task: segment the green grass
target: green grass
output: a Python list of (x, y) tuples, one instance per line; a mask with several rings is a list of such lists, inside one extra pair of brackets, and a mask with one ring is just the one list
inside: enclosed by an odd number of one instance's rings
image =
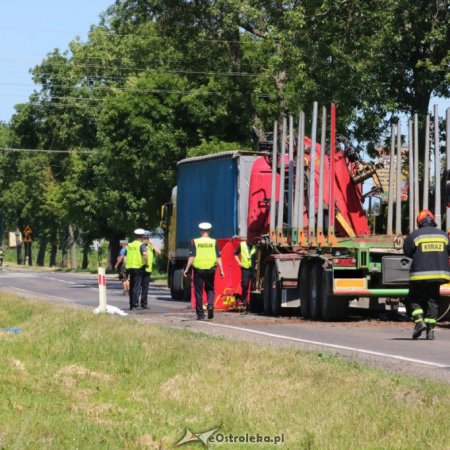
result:
[[(16, 335), (0, 331), (0, 446), (9, 449), (102, 449), (171, 448), (183, 435), (186, 428), (198, 433), (218, 425), (222, 434), (244, 435), (248, 433), (274, 436), (284, 433), (285, 449), (444, 449), (450, 447), (450, 389), (448, 385), (389, 374), (338, 359), (327, 353), (307, 353), (293, 350), (269, 348), (182, 331), (141, 324), (134, 321), (22, 300), (16, 297), (0, 295), (0, 327), (22, 327), (22, 332)], [(274, 448), (267, 444), (214, 444), (210, 448)], [(202, 448), (201, 444), (188, 444), (183, 448)]]
[[(107, 249), (104, 248), (100, 256), (94, 251), (90, 251), (88, 254), (88, 266), (86, 271), (96, 272), (97, 270), (99, 259), (105, 266)], [(15, 265), (17, 262), (17, 252), (16, 248), (9, 248), (4, 245), (5, 255), (4, 264), (11, 264)], [(39, 242), (33, 242), (32, 247), (32, 263), (35, 267), (39, 248)], [(56, 257), (56, 266), (52, 266), (55, 268), (63, 268), (62, 262), (63, 258), (61, 249), (58, 249)], [(77, 256), (77, 265), (79, 271), (81, 267), (83, 256), (81, 247), (78, 247)], [(50, 246), (48, 246), (44, 259), (44, 267), (50, 267)], [(22, 248), (22, 258), (24, 261), (24, 251)], [(67, 260), (71, 255), (67, 255)], [(24, 264), (23, 260), (22, 264)]]

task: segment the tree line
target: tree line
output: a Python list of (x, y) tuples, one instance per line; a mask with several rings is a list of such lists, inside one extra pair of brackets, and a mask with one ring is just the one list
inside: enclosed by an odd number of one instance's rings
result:
[(55, 152), (0, 151), (0, 213), (4, 230), (31, 224), (40, 246), (36, 262), (42, 265), (45, 252), (80, 244), (87, 252), (93, 239), (106, 238), (111, 244), (111, 252), (116, 252), (119, 240), (139, 225), (151, 229), (158, 225), (160, 205), (169, 199), (176, 177), (176, 162), (188, 156), (252, 146), (251, 127), (270, 131), (274, 120), (287, 113), (310, 109), (314, 99), (325, 105), (335, 102), (337, 106), (340, 131), (358, 141), (374, 144), (383, 140), (387, 125), (402, 113), (426, 115), (432, 95), (448, 97), (450, 54), (449, 1), (399, 0), (308, 0), (301, 1), (235, 0), (116, 0), (103, 14), (98, 24), (92, 26), (86, 41), (71, 40), (67, 51), (53, 50), (31, 71), (36, 87), (26, 103), (16, 105), (16, 111), (9, 123), (0, 125), (0, 148), (55, 150)]

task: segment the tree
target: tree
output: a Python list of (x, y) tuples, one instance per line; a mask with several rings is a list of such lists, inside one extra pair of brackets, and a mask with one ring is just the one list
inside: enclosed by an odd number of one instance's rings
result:
[(438, 0), (431, 5), (423, 0), (354, 0), (312, 0), (285, 2), (261, 0), (199, 0), (194, 2), (155, 0), (116, 0), (90, 32), (86, 42), (71, 41), (69, 52), (52, 51), (32, 72), (37, 88), (26, 104), (19, 105), (11, 123), (9, 143), (20, 147), (68, 150), (66, 154), (0, 154), (0, 169), (5, 218), (9, 223), (30, 220), (39, 229), (38, 238), (52, 242), (53, 249), (70, 228), (81, 236), (85, 248), (94, 237), (106, 237), (113, 243), (139, 226), (152, 228), (157, 224), (160, 203), (169, 197), (175, 178), (177, 161), (186, 157), (230, 149), (247, 148), (251, 145), (251, 126), (271, 131), (274, 118), (303, 109), (308, 113), (314, 100), (326, 105), (334, 101), (338, 105), (338, 130), (360, 141), (376, 143), (382, 138), (386, 125), (400, 113), (426, 113), (431, 95), (449, 95), (449, 0)]

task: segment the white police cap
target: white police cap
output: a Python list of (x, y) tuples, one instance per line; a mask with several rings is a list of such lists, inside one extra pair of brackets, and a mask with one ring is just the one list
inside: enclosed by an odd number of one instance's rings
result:
[(145, 230), (141, 228), (139, 228), (134, 230), (134, 234), (137, 236), (143, 236), (145, 234)]
[(212, 227), (213, 226), (209, 223), (207, 222), (203, 222), (199, 224), (199, 229), (202, 230), (207, 231), (211, 229)]

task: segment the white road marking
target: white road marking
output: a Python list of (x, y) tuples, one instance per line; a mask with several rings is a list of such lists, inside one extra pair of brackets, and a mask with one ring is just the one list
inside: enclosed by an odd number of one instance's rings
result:
[[(378, 352), (354, 347), (351, 347), (311, 340), (292, 337), (255, 330), (247, 328), (215, 323), (213, 322), (200, 321), (199, 323), (219, 327), (237, 330), (274, 338), (304, 343), (326, 347), (342, 350), (352, 351), (358, 353), (394, 359), (414, 363), (441, 368), (448, 368), (450, 366), (429, 361), (406, 357), (382, 352)], [(30, 293), (36, 295), (40, 295), (61, 300), (64, 300), (75, 303), (77, 301), (68, 298), (50, 295), (10, 286), (8, 289), (12, 289), (23, 292)], [(182, 321), (186, 321), (187, 319), (183, 317), (171, 316)], [(65, 281), (49, 277), (43, 277), (45, 278), (52, 279), (56, 281)], [(98, 292), (98, 289), (92, 288), (88, 289)], [(65, 282), (69, 284), (78, 284), (71, 282)]]
[(6, 289), (11, 289), (31, 294), (44, 296), (47, 297), (56, 299), (61, 300), (63, 300), (71, 302), (76, 303), (76, 300), (71, 299), (63, 297), (51, 295), (34, 291), (23, 289), (11, 286)]
[[(276, 334), (240, 327), (204, 321), (198, 321), (195, 323), (200, 323), (212, 326), (227, 328), (256, 334), (269, 337), (304, 343), (337, 349), (351, 351), (364, 354), (394, 359), (414, 363), (436, 367), (441, 368), (448, 368), (450, 366), (429, 361), (405, 357), (403, 356), (380, 352), (373, 351), (359, 348), (344, 346), (317, 341), (292, 337)], [(179, 319), (186, 322), (186, 318), (174, 317)]]
[(78, 283), (66, 280), (56, 278), (52, 277), (44, 276), (38, 277), (40, 278), (44, 278), (46, 279), (55, 281), (67, 284), (73, 285), (78, 284)]
[(0, 274), (2, 279), (7, 278), (36, 278), (38, 277), (34, 274), (26, 273), (16, 273), (5, 271), (0, 271)]
[(90, 288), (91, 284), (85, 284), (77, 282), (70, 281), (53, 277), (24, 273), (25, 274), (19, 273), (9, 273), (5, 276), (8, 278), (28, 278), (41, 279), (45, 279), (58, 282), (65, 284), (72, 285), (78, 285), (82, 287), (87, 287), (92, 290), (98, 291), (98, 288)]
[(98, 288), (94, 288), (90, 287), (92, 285), (90, 284), (86, 284), (75, 282), (70, 281), (56, 278), (52, 277), (43, 276), (37, 278), (44, 278), (55, 281), (71, 285), (76, 285), (82, 287), (86, 287), (87, 289), (88, 290), (98, 292)]

